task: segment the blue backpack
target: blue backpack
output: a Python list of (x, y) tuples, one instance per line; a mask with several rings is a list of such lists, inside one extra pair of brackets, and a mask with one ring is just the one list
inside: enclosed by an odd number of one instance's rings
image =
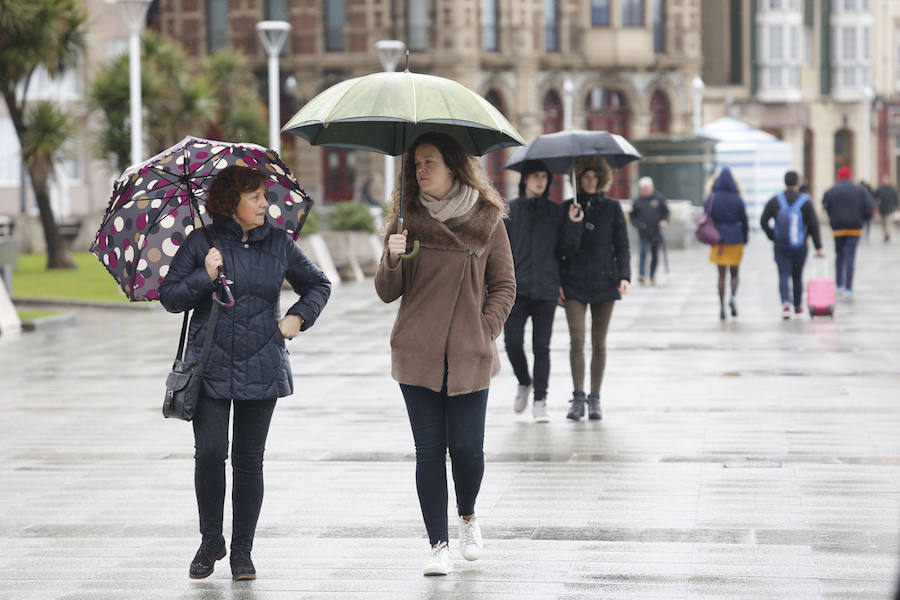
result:
[(784, 192), (779, 192), (776, 196), (779, 206), (779, 211), (775, 219), (774, 229), (775, 233), (775, 243), (781, 247), (795, 249), (802, 247), (805, 243), (807, 228), (804, 222), (801, 210), (803, 205), (811, 198), (805, 193), (801, 194), (792, 205), (788, 205)]

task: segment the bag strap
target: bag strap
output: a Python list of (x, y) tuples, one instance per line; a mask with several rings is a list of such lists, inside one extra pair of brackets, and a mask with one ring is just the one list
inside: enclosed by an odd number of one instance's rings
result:
[(714, 200), (714, 192), (710, 192), (710, 198), (709, 205), (706, 211), (707, 216), (711, 215), (711, 211), (713, 206)]

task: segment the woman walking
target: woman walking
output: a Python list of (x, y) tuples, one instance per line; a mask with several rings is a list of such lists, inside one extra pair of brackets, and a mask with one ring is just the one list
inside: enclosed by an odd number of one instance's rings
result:
[(710, 217), (721, 237), (721, 242), (711, 247), (709, 261), (717, 265), (718, 275), (718, 291), (720, 303), (720, 320), (726, 320), (725, 297), (726, 270), (730, 272), (730, 299), (728, 303), (732, 317), (737, 317), (736, 293), (739, 281), (739, 267), (742, 260), (743, 248), (748, 241), (748, 220), (745, 205), (740, 193), (738, 185), (728, 167), (724, 167), (714, 181), (711, 192), (706, 201), (705, 210), (709, 211)]
[[(403, 181), (403, 218), (408, 229), (401, 234), (390, 234), (396, 230), (401, 190), (395, 187), (393, 211), (386, 224), (385, 249), (374, 280), (377, 294), (385, 302), (402, 299), (391, 336), (392, 376), (398, 381), (405, 401), (416, 448), (416, 486), (430, 545), (424, 575), (445, 575), (453, 569), (448, 544), (446, 453), (449, 447), (456, 494), (460, 550), (466, 560), (477, 560), (482, 552), (482, 537), (474, 508), (484, 471), (483, 442), (489, 382), (500, 366), (494, 340), (500, 333), (515, 298), (515, 277), (508, 236), (501, 222), (506, 208), (499, 194), (491, 186), (478, 160), (467, 154), (452, 137), (442, 134), (425, 134), (416, 139), (407, 153)], [(400, 255), (407, 251), (408, 230), (421, 245), (420, 253), (410, 260), (401, 260)]]
[[(196, 360), (204, 341), (219, 267), (233, 283), (231, 287), (235, 300), (234, 306), (219, 313), (211, 349), (203, 375), (203, 385), (192, 422), (195, 442), (195, 487), (202, 540), (188, 571), (191, 579), (207, 578), (226, 553), (223, 525), (225, 490), (225, 460), (228, 454), (228, 430), (230, 411), (234, 405), (231, 458), (233, 472), (232, 505), (231, 569), (234, 580), (256, 579), (256, 572), (250, 555), (263, 497), (263, 458), (265, 442), (277, 398), (293, 394), (293, 381), (284, 341), (311, 327), (329, 298), (331, 285), (325, 275), (312, 263), (284, 230), (271, 226), (267, 220), (266, 174), (248, 167), (230, 166), (221, 171), (210, 185), (206, 207), (214, 222), (207, 228), (217, 247), (211, 247), (202, 229), (191, 232), (179, 248), (159, 289), (161, 304), (172, 313), (194, 309), (189, 330), (186, 363)], [(278, 320), (281, 285), (286, 278), (301, 298)]]
[[(559, 266), (560, 256), (572, 251), (579, 238), (583, 213), (575, 206), (570, 206), (567, 219), (562, 207), (549, 200), (549, 185), (553, 175), (542, 161), (528, 161), (524, 167), (519, 187), (519, 197), (509, 203), (509, 217), (504, 221), (510, 241), (515, 265), (516, 287), (515, 303), (504, 326), (504, 339), (507, 355), (519, 384), (514, 403), (514, 411), (520, 413), (525, 410), (532, 387), (534, 392), (533, 418), (536, 423), (549, 422), (546, 405), (550, 365), (550, 341), (560, 285)], [(529, 371), (523, 345), (525, 325), (530, 317), (532, 322), (533, 378)]]
[[(570, 363), (574, 390), (567, 419), (579, 420), (584, 416), (586, 403), (590, 420), (601, 420), (600, 391), (606, 363), (606, 339), (615, 301), (620, 299), (630, 289), (630, 252), (625, 218), (619, 201), (604, 196), (611, 183), (611, 170), (599, 156), (585, 156), (578, 159), (574, 167), (578, 187), (577, 199), (585, 214), (580, 231), (580, 240), (576, 251), (564, 256), (561, 299), (564, 303), (570, 336)], [(586, 313), (589, 306), (591, 313), (591, 332), (590, 393), (586, 398), (584, 390), (585, 369), (584, 348), (586, 333)], [(569, 209), (574, 202), (570, 199), (563, 204)]]

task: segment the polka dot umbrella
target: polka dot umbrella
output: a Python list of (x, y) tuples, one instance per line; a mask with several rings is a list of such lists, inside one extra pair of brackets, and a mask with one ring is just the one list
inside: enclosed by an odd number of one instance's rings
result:
[(296, 240), (304, 223), (312, 202), (295, 177), (274, 151), (254, 144), (220, 142), (188, 136), (175, 145), (142, 163), (129, 167), (115, 183), (111, 199), (91, 249), (132, 301), (159, 300), (158, 289), (179, 246), (191, 231), (209, 221), (205, 208), (206, 189), (218, 172), (230, 165), (241, 165), (258, 169), (267, 175), (267, 199), (270, 205), (268, 218), (273, 225), (283, 228)]

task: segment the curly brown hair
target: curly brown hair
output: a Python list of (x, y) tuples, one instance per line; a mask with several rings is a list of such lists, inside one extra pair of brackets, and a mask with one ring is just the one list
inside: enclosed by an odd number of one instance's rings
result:
[(403, 174), (404, 179), (401, 183), (399, 176), (393, 191), (393, 202), (389, 217), (386, 221), (386, 231), (392, 233), (396, 225), (400, 202), (400, 184), (402, 183), (404, 191), (403, 199), (407, 202), (416, 201), (420, 190), (416, 179), (415, 152), (418, 147), (424, 144), (430, 144), (436, 147), (440, 153), (445, 164), (450, 170), (454, 180), (473, 188), (479, 192), (479, 198), (488, 202), (499, 208), (503, 217), (507, 214), (508, 208), (497, 190), (492, 186), (484, 169), (477, 158), (467, 153), (455, 138), (443, 133), (431, 132), (420, 135), (407, 150), (404, 158), (405, 164)]
[(207, 211), (212, 217), (225, 218), (232, 218), (243, 193), (257, 190), (266, 181), (267, 176), (259, 170), (244, 166), (231, 165), (219, 172), (210, 184), (207, 194), (206, 207)]

